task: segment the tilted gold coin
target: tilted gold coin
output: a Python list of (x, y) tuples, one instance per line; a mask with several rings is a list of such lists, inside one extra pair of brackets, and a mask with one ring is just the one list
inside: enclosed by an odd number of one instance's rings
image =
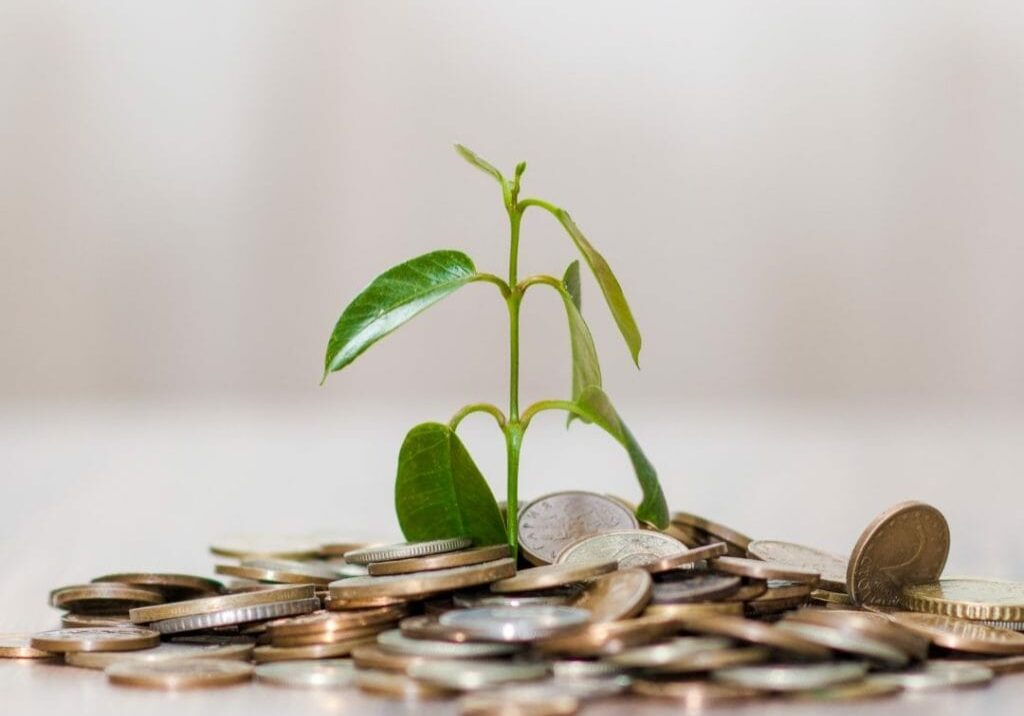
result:
[(160, 636), (157, 631), (136, 627), (98, 627), (94, 628), (64, 629), (47, 631), (34, 634), (31, 639), (31, 646), (42, 651), (57, 652), (84, 651), (124, 651), (150, 648), (159, 644)]
[(649, 643), (657, 639), (678, 633), (683, 626), (679, 620), (670, 617), (652, 616), (645, 616), (611, 622), (593, 623), (567, 634), (540, 641), (534, 646), (544, 653), (565, 654), (578, 657), (593, 657), (613, 654), (630, 647)]
[(594, 562), (567, 564), (554, 564), (520, 570), (514, 576), (491, 583), (491, 592), (504, 593), (528, 592), (553, 588), (587, 580), (617, 570), (617, 561), (600, 561)]
[(726, 555), (728, 551), (727, 545), (721, 541), (690, 549), (684, 552), (664, 557), (657, 560), (636, 565), (650, 573), (655, 574), (691, 567), (701, 561), (707, 560)]
[(59, 658), (60, 654), (34, 648), (31, 643), (32, 636), (28, 634), (0, 633), (0, 658), (33, 659)]
[(674, 512), (671, 519), (673, 524), (677, 527), (694, 529), (704, 532), (721, 541), (737, 546), (745, 552), (752, 540), (751, 538), (740, 532), (724, 525), (694, 514), (685, 512)]
[(634, 617), (644, 610), (650, 600), (652, 591), (652, 580), (648, 572), (636, 568), (615, 571), (591, 580), (571, 605), (591, 612), (590, 620), (595, 623), (619, 620)]
[(1008, 630), (984, 626), (965, 620), (946, 616), (912, 612), (897, 612), (887, 615), (896, 623), (931, 639), (937, 645), (951, 650), (988, 654), (1024, 654), (1024, 634)]
[(688, 548), (676, 539), (663, 533), (640, 529), (631, 529), (608, 532), (595, 535), (589, 535), (567, 545), (556, 557), (556, 562), (560, 564), (575, 564), (597, 562), (614, 561), (622, 568), (635, 567), (686, 553)]
[(134, 661), (119, 662), (108, 667), (105, 671), (111, 683), (128, 686), (161, 689), (181, 689), (219, 687), (247, 682), (251, 679), (253, 671), (252, 665), (239, 661), (208, 659), (170, 659), (152, 662)]
[(214, 568), (217, 573), (248, 579), (279, 584), (312, 584), (325, 586), (343, 576), (337, 570), (313, 563), (272, 559), (252, 559), (243, 561), (240, 565), (220, 564)]
[(719, 705), (728, 704), (760, 697), (763, 691), (698, 680), (670, 681), (643, 679), (635, 679), (631, 685), (632, 692), (643, 696), (678, 701), (686, 713), (701, 711)]
[(257, 663), (262, 663), (279, 661), (334, 658), (348, 656), (356, 646), (375, 642), (376, 635), (369, 635), (327, 644), (317, 644), (289, 647), (265, 646), (257, 646), (253, 653), (253, 660)]
[(949, 549), (949, 528), (944, 516), (935, 507), (912, 501), (897, 504), (879, 515), (864, 531), (853, 548), (847, 572), (847, 586), (850, 596), (860, 605), (900, 606), (903, 588), (908, 585), (935, 582), (944, 568)]
[(774, 540), (753, 540), (747, 548), (748, 555), (759, 560), (797, 567), (820, 575), (819, 585), (823, 588), (839, 592), (846, 592), (846, 577), (848, 562), (845, 558), (798, 544)]
[(582, 538), (605, 532), (623, 529), (637, 529), (638, 523), (633, 511), (619, 501), (593, 493), (581, 491), (566, 491), (543, 496), (525, 505), (520, 511), (518, 532), (520, 548), (524, 557), (532, 563), (539, 565), (554, 563), (564, 547)]
[(492, 545), (487, 546), (428, 556), (372, 563), (368, 565), (368, 571), (371, 576), (393, 575), (404, 574), (473, 565), (509, 557), (509, 549), (507, 545)]
[(280, 602), (309, 599), (315, 597), (315, 589), (313, 585), (301, 585), (297, 586), (283, 586), (265, 590), (197, 599), (132, 609), (129, 613), (131, 620), (135, 623), (145, 623), (218, 612), (226, 610)]
[(829, 657), (831, 653), (829, 649), (821, 646), (799, 635), (784, 631), (764, 622), (739, 617), (719, 616), (702, 618), (686, 623), (686, 630), (694, 633), (727, 637), (757, 645), (785, 651), (798, 656), (823, 659)]
[(944, 615), (973, 620), (1024, 622), (1024, 583), (980, 578), (944, 578), (930, 583), (907, 585), (902, 588), (902, 604), (909, 610)]
[(355, 577), (334, 582), (330, 586), (331, 600), (348, 600), (371, 599), (380, 597), (393, 598), (415, 598), (489, 583), (515, 575), (515, 562), (511, 557), (481, 564), (407, 575)]
[(786, 580), (816, 585), (820, 579), (820, 574), (811, 570), (785, 564), (744, 558), (727, 556), (711, 560), (710, 567), (716, 572), (756, 579), (773, 580)]
[(684, 621), (688, 621), (710, 616), (724, 615), (729, 616), (743, 616), (743, 602), (722, 602), (712, 602), (649, 604), (643, 612), (644, 616), (651, 616), (678, 619)]
[(166, 601), (176, 601), (220, 594), (223, 590), (223, 585), (218, 581), (203, 577), (181, 574), (165, 573), (132, 572), (106, 575), (92, 579), (92, 582), (114, 582), (155, 589), (164, 595)]
[(53, 607), (79, 613), (97, 613), (101, 614), (122, 613), (134, 607), (164, 603), (164, 596), (155, 589), (124, 584), (107, 582), (63, 587), (55, 590), (50, 595), (50, 602)]

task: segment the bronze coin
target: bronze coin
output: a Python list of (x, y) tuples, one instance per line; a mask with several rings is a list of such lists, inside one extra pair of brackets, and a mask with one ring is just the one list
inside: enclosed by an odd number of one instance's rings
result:
[(684, 579), (657, 582), (653, 585), (652, 602), (657, 604), (710, 601), (727, 597), (739, 590), (742, 583), (740, 577), (709, 574), (695, 574)]
[(529, 592), (550, 589), (584, 581), (616, 570), (619, 565), (616, 561), (593, 562), (564, 564), (554, 564), (520, 570), (514, 576), (494, 582), (490, 586), (492, 592), (503, 593)]
[(653, 586), (650, 574), (642, 569), (633, 568), (615, 571), (591, 580), (584, 588), (582, 592), (572, 605), (590, 612), (592, 622), (616, 621), (636, 616), (644, 610), (650, 600)]
[(864, 611), (806, 608), (789, 615), (785, 621), (796, 621), (827, 626), (844, 631), (854, 632), (877, 640), (899, 649), (913, 658), (923, 660), (927, 658), (930, 640), (926, 637), (905, 628), (883, 615)]
[(534, 646), (545, 653), (565, 654), (582, 658), (613, 654), (631, 647), (650, 643), (658, 639), (678, 633), (682, 627), (682, 622), (674, 618), (657, 616), (645, 616), (637, 618), (591, 624), (569, 633), (537, 642)]
[(688, 528), (701, 531), (710, 535), (719, 541), (738, 546), (744, 553), (753, 539), (736, 530), (721, 524), (691, 513), (683, 512), (675, 512), (672, 516), (672, 523), (678, 527)]
[(697, 619), (686, 623), (686, 630), (694, 633), (727, 637), (757, 645), (784, 651), (797, 656), (822, 659), (828, 658), (832, 651), (796, 634), (784, 631), (766, 623), (740, 617), (720, 616), (711, 616)]
[(164, 603), (164, 596), (156, 589), (135, 586), (127, 584), (107, 582), (63, 587), (50, 592), (51, 606), (77, 613), (98, 614), (120, 614), (134, 607)]
[(792, 566), (820, 574), (819, 585), (823, 588), (839, 592), (846, 592), (846, 573), (849, 565), (846, 559), (823, 551), (797, 544), (774, 540), (754, 540), (747, 548), (749, 556), (763, 561)]
[(735, 575), (754, 579), (775, 580), (786, 580), (816, 585), (820, 577), (819, 573), (806, 569), (785, 564), (737, 557), (730, 557), (726, 556), (711, 560), (709, 567), (716, 572)]
[(973, 620), (996, 621), (1018, 623), (1024, 620), (1024, 583), (980, 578), (944, 578), (932, 583), (905, 585), (902, 590), (903, 604), (909, 610), (939, 614)]
[(133, 572), (112, 574), (94, 578), (91, 582), (115, 582), (154, 589), (162, 593), (166, 601), (176, 601), (220, 594), (223, 590), (223, 585), (218, 581), (208, 578), (182, 574), (161, 573)]
[(33, 647), (31, 643), (32, 636), (27, 634), (1, 633), (0, 638), (0, 658), (33, 659), (44, 659), (61, 657), (59, 653), (44, 651)]
[(688, 568), (702, 561), (724, 556), (728, 553), (728, 546), (723, 542), (715, 542), (710, 544), (692, 548), (684, 552), (657, 560), (635, 565), (653, 574)]

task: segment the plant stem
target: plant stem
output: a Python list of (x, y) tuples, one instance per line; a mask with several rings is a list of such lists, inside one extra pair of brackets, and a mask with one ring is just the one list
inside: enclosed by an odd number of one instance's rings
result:
[(548, 410), (563, 410), (574, 414), (582, 418), (588, 418), (587, 414), (573, 401), (557, 400), (542, 400), (529, 406), (523, 413), (520, 423), (522, 432), (525, 432), (531, 420), (537, 413)]
[(514, 200), (509, 207), (510, 230), (509, 279), (510, 294), (507, 299), (510, 323), (510, 373), (508, 421), (505, 427), (507, 454), (507, 513), (506, 524), (508, 532), (508, 541), (514, 559), (517, 555), (518, 537), (518, 472), (522, 435), (519, 420), (519, 316), (523, 290), (517, 286), (519, 237), (522, 214)]
[(453, 416), (449, 422), (449, 427), (454, 431), (465, 417), (476, 412), (484, 412), (488, 413), (494, 417), (499, 427), (504, 430), (506, 422), (505, 416), (498, 407), (488, 403), (476, 403), (467, 405), (462, 408)]

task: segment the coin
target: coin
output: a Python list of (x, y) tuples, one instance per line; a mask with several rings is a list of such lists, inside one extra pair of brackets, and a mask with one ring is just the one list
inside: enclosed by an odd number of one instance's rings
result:
[(266, 628), (272, 637), (296, 636), (335, 631), (343, 631), (372, 625), (392, 623), (408, 614), (408, 609), (403, 606), (390, 606), (378, 608), (338, 612), (319, 611), (300, 616), (279, 619), (268, 623)]
[(107, 615), (101, 614), (76, 614), (68, 612), (61, 616), (61, 626), (64, 628), (84, 628), (116, 626), (134, 626), (127, 614), (128, 613)]
[(242, 559), (259, 558), (286, 559), (297, 560), (314, 558), (320, 553), (320, 546), (317, 540), (306, 536), (262, 534), (251, 533), (226, 536), (216, 539), (208, 550), (215, 555)]
[(667, 603), (698, 602), (724, 598), (736, 592), (741, 587), (741, 578), (734, 576), (727, 576), (708, 574), (695, 574), (684, 579), (654, 583), (652, 591), (652, 602), (658, 604)]
[(611, 622), (592, 623), (575, 631), (538, 642), (534, 647), (546, 653), (565, 654), (577, 657), (593, 657), (613, 654), (633, 646), (643, 645), (681, 631), (681, 625), (676, 619), (646, 616)]
[(354, 679), (355, 685), (362, 690), (372, 694), (412, 700), (447, 697), (452, 694), (450, 690), (418, 680), (402, 674), (385, 671), (369, 670), (357, 670)]
[(615, 571), (592, 580), (588, 583), (572, 605), (588, 611), (592, 622), (615, 621), (635, 616), (643, 610), (650, 600), (653, 587), (650, 575), (641, 569), (634, 568)]
[(378, 635), (377, 642), (383, 649), (393, 652), (429, 658), (446, 659), (470, 659), (503, 656), (515, 653), (521, 649), (517, 645), (505, 643), (462, 643), (410, 638), (397, 629), (384, 632)]
[(373, 597), (346, 599), (332, 598), (329, 592), (323, 599), (323, 605), (326, 610), (336, 612), (361, 611), (372, 608), (399, 607), (406, 605), (408, 600), (397, 597)]
[(649, 604), (643, 612), (644, 616), (656, 616), (666, 618), (674, 618), (683, 621), (691, 621), (702, 617), (718, 615), (742, 616), (744, 605), (740, 602), (698, 602), (696, 603), (662, 604)]
[(624, 669), (606, 661), (599, 661), (568, 659), (561, 659), (550, 662), (550, 669), (555, 680), (592, 679), (621, 675)]
[(40, 632), (32, 635), (30, 646), (41, 651), (58, 652), (81, 651), (120, 651), (144, 649), (156, 646), (159, 642), (159, 633), (150, 629), (134, 627), (98, 627), (94, 628), (63, 629)]
[(546, 665), (541, 662), (520, 662), (473, 660), (442, 660), (419, 662), (410, 666), (407, 673), (415, 679), (448, 689), (462, 691), (473, 691), (513, 682), (531, 681), (543, 678), (547, 675)]
[(636, 565), (650, 573), (661, 573), (690, 567), (699, 562), (726, 555), (728, 551), (727, 545), (721, 541), (690, 549), (684, 552), (664, 557), (657, 560)]
[(53, 591), (50, 596), (50, 603), (54, 607), (80, 613), (96, 613), (100, 614), (121, 613), (133, 607), (164, 603), (164, 597), (158, 590), (117, 583), (96, 583), (63, 587)]
[(633, 512), (616, 500), (592, 493), (580, 491), (568, 491), (546, 495), (525, 505), (520, 512), (518, 534), (520, 547), (524, 557), (532, 563), (540, 565), (553, 563), (563, 548), (579, 539), (601, 533), (624, 529), (635, 529), (639, 526)]
[(876, 517), (859, 538), (852, 552), (847, 573), (848, 592), (858, 604), (874, 604), (886, 606), (900, 606), (904, 586), (936, 581), (943, 570), (949, 550), (949, 529), (944, 516), (935, 508), (923, 503), (911, 501), (897, 504)]
[(345, 688), (354, 684), (355, 668), (351, 660), (345, 659), (326, 659), (313, 661), (285, 661), (259, 664), (255, 669), (254, 674), (257, 681), (290, 688)]
[(35, 659), (43, 659), (59, 657), (59, 654), (34, 648), (31, 643), (32, 638), (29, 634), (0, 633), (0, 658)]
[(69, 652), (65, 654), (65, 662), (70, 665), (85, 668), (102, 670), (114, 663), (123, 661), (136, 660), (149, 662), (165, 659), (200, 658), (210, 658), (248, 661), (253, 651), (253, 644), (211, 644), (161, 643), (154, 647), (135, 651), (111, 652)]
[(528, 642), (553, 636), (588, 622), (590, 615), (588, 611), (574, 607), (556, 606), (536, 606), (532, 607), (490, 607), (451, 611), (441, 615), (438, 620), (442, 625), (459, 629), (474, 640), (493, 642)]
[(716, 539), (736, 546), (745, 552), (753, 540), (742, 533), (726, 526), (691, 513), (683, 512), (675, 512), (672, 516), (672, 522), (675, 526), (699, 530), (708, 534)]
[(820, 689), (792, 692), (788, 698), (797, 701), (836, 702), (859, 701), (893, 695), (902, 691), (902, 686), (896, 683), (865, 679), (858, 682), (847, 683)]
[(702, 617), (686, 624), (686, 630), (694, 633), (726, 637), (753, 644), (780, 650), (798, 656), (823, 659), (829, 657), (831, 653), (829, 649), (819, 645), (798, 634), (780, 629), (770, 624), (740, 617), (720, 616)]
[(570, 605), (579, 597), (581, 590), (578, 585), (572, 584), (564, 587), (525, 594), (496, 594), (489, 592), (463, 592), (454, 594), (452, 600), (455, 607), (466, 608), (472, 608), (490, 606), (504, 606), (547, 605), (551, 606)]
[(231, 609), (265, 604), (315, 598), (315, 589), (313, 585), (302, 585), (298, 586), (282, 586), (260, 591), (188, 600), (184, 601), (132, 609), (129, 613), (131, 620), (136, 623), (145, 623), (218, 612)]
[(439, 614), (427, 614), (408, 617), (400, 621), (399, 628), (403, 635), (416, 639), (422, 639), (440, 641), (463, 642), (474, 641), (470, 633), (457, 627), (444, 625), (439, 622)]
[(480, 564), (406, 575), (357, 577), (333, 582), (330, 586), (331, 599), (347, 600), (383, 597), (416, 598), (453, 590), (485, 584), (515, 575), (515, 561), (508, 558)]
[(985, 666), (968, 664), (952, 664), (937, 662), (930, 662), (915, 670), (897, 673), (876, 674), (869, 677), (869, 681), (887, 684), (895, 684), (908, 691), (920, 691), (975, 686), (990, 682), (994, 676), (994, 672)]
[(798, 665), (765, 665), (730, 668), (714, 672), (711, 677), (718, 681), (743, 687), (768, 691), (777, 691), (782, 692), (821, 689), (862, 679), (867, 671), (867, 665), (857, 662), (837, 662), (829, 663)]
[(965, 620), (945, 616), (912, 612), (897, 612), (887, 615), (896, 623), (931, 639), (936, 645), (949, 649), (968, 652), (990, 654), (1024, 654), (1024, 634), (1008, 630), (989, 627)]
[(846, 592), (846, 573), (849, 565), (846, 559), (820, 550), (793, 543), (771, 540), (754, 540), (747, 546), (747, 551), (750, 556), (761, 560), (794, 567), (820, 575), (819, 584), (822, 588), (839, 592)]
[(261, 641), (261, 645), (269, 645), (277, 647), (296, 647), (323, 644), (330, 644), (361, 639), (375, 636), (382, 631), (392, 628), (394, 623), (387, 623), (337, 630), (332, 630), (313, 633), (281, 636), (276, 636), (268, 632), (267, 640)]
[(105, 671), (111, 683), (129, 686), (163, 689), (179, 689), (217, 687), (243, 683), (251, 679), (253, 667), (246, 662), (209, 659), (169, 659), (149, 662), (141, 661), (127, 661), (110, 665)]
[(605, 532), (600, 534), (585, 536), (565, 546), (557, 555), (556, 562), (560, 564), (573, 564), (614, 561), (622, 568), (635, 567), (685, 553), (687, 549), (685, 545), (669, 535), (648, 530), (633, 529)]
[(169, 634), (215, 628), (308, 613), (318, 609), (321, 603), (318, 598), (311, 598), (258, 604), (213, 612), (167, 619), (149, 623), (148, 626), (162, 634)]
[(253, 654), (253, 660), (257, 663), (284, 661), (331, 659), (350, 655), (355, 647), (365, 644), (373, 643), (375, 636), (370, 635), (324, 644), (316, 644), (287, 647), (270, 646), (262, 645), (255, 648)]
[(757, 690), (697, 680), (675, 681), (668, 681), (644, 679), (637, 679), (631, 684), (633, 693), (643, 696), (677, 701), (686, 713), (697, 712), (720, 705), (746, 700), (760, 696), (761, 692)]
[(216, 573), (254, 580), (282, 584), (312, 584), (325, 586), (343, 576), (337, 570), (313, 563), (271, 559), (252, 559), (243, 561), (240, 565), (218, 564), (215, 568)]
[(155, 589), (163, 595), (166, 601), (176, 601), (214, 595), (221, 593), (224, 585), (215, 580), (191, 575), (167, 573), (132, 572), (111, 574), (95, 578), (91, 582), (114, 582)]
[(404, 574), (463, 566), (472, 565), (504, 558), (509, 556), (509, 549), (507, 545), (492, 545), (488, 546), (434, 555), (389, 561), (371, 563), (368, 568), (368, 574), (375, 576)]
[(776, 625), (774, 629), (792, 632), (807, 640), (835, 651), (866, 659), (889, 668), (901, 668), (907, 665), (909, 658), (905, 652), (886, 643), (853, 631), (846, 631), (825, 625), (784, 621)]
[(696, 651), (660, 667), (647, 670), (652, 674), (667, 675), (687, 675), (700, 672), (707, 672), (737, 666), (756, 664), (768, 661), (772, 658), (772, 651), (767, 648), (744, 645), (718, 649)]
[(357, 646), (351, 651), (351, 657), (354, 664), (361, 669), (380, 669), (404, 673), (412, 664), (424, 661), (426, 657), (400, 653), (383, 649), (379, 644), (371, 642)]
[(847, 609), (856, 605), (855, 603), (846, 592), (837, 592), (821, 589), (813, 589), (809, 596), (810, 601), (831, 608)]
[(728, 597), (728, 601), (743, 602), (748, 602), (765, 595), (768, 591), (768, 584), (767, 580), (753, 579), (755, 580), (748, 579), (741, 585), (739, 589)]
[(786, 580), (807, 583), (813, 585), (817, 584), (820, 577), (819, 573), (810, 570), (784, 564), (729, 556), (714, 559), (710, 563), (711, 569), (718, 572), (756, 579), (773, 580)]
[(460, 711), (463, 716), (570, 716), (579, 710), (579, 699), (570, 695), (506, 687), (488, 692), (477, 692), (466, 695), (459, 701)]
[(990, 669), (997, 675), (1016, 673), (1024, 671), (1024, 655), (1018, 655), (1016, 656), (977, 658), (949, 660), (934, 660), (929, 663), (950, 663), (956, 665), (964, 664), (968, 665), (983, 666)]
[(854, 632), (882, 642), (902, 651), (910, 657), (920, 660), (926, 660), (930, 643), (928, 638), (903, 627), (883, 615), (869, 612), (832, 609), (828, 610), (807, 608), (799, 610), (786, 618), (787, 622), (795, 621), (826, 626), (845, 631)]
[(621, 667), (633, 669), (653, 669), (666, 666), (700, 651), (716, 651), (732, 646), (732, 640), (721, 637), (677, 637), (667, 641), (628, 649), (607, 657), (608, 661)]
[(466, 537), (454, 537), (423, 542), (403, 543), (366, 547), (345, 553), (344, 558), (348, 563), (366, 565), (377, 562), (393, 561), (434, 555), (466, 549), (472, 545), (472, 540)]
[(572, 564), (553, 564), (525, 569), (508, 578), (491, 583), (491, 590), (498, 593), (519, 592), (527, 592), (553, 588), (587, 580), (617, 570), (617, 563), (613, 560), (576, 563)]
[(905, 585), (902, 590), (903, 605), (910, 610), (944, 615), (973, 620), (1016, 622), (1024, 621), (1024, 583), (978, 578), (946, 578), (930, 583)]

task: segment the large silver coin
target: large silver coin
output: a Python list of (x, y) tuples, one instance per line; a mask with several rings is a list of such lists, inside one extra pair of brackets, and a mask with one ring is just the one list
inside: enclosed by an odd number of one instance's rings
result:
[(637, 567), (687, 552), (688, 548), (676, 539), (666, 534), (649, 530), (631, 529), (611, 532), (585, 537), (568, 545), (557, 555), (556, 562), (560, 564), (575, 564), (613, 561), (618, 563), (620, 568)]
[(525, 557), (534, 564), (540, 565), (554, 563), (560, 551), (569, 544), (587, 536), (623, 529), (634, 529), (639, 526), (636, 517), (627, 507), (615, 500), (601, 495), (580, 491), (566, 491), (547, 495), (529, 503), (520, 511), (518, 533), (520, 546)]
[(587, 623), (591, 614), (585, 609), (561, 606), (525, 606), (509, 608), (482, 608), (450, 611), (440, 615), (439, 620), (442, 625), (457, 628), (471, 639), (494, 642), (526, 642), (553, 636)]
[(734, 685), (766, 691), (801, 691), (826, 688), (834, 685), (862, 679), (867, 671), (867, 665), (859, 662), (836, 662), (830, 663), (799, 665), (772, 665), (733, 667), (714, 672), (712, 676), (715, 680)]
[(547, 668), (544, 662), (519, 662), (478, 660), (470, 661), (443, 659), (412, 664), (408, 670), (408, 674), (416, 679), (449, 689), (465, 691), (477, 690), (514, 682), (531, 681), (543, 678), (547, 675)]
[(320, 608), (320, 599), (312, 598), (270, 603), (224, 610), (217, 612), (168, 619), (150, 623), (148, 627), (162, 634), (170, 634), (201, 630), (310, 613)]
[(918, 691), (973, 686), (987, 683), (993, 679), (995, 673), (988, 667), (970, 664), (951, 664), (931, 662), (916, 670), (897, 673), (877, 674), (868, 678), (871, 682), (877, 681), (888, 684), (896, 684), (906, 690)]
[(466, 537), (455, 537), (451, 538), (420, 542), (373, 546), (346, 552), (344, 556), (347, 563), (364, 565), (379, 562), (399, 560), (451, 552), (472, 547), (472, 540)]
[(519, 650), (518, 646), (512, 644), (490, 643), (463, 643), (410, 638), (402, 634), (400, 630), (396, 629), (383, 632), (377, 636), (377, 643), (386, 650), (409, 655), (441, 659), (472, 659), (506, 655), (514, 653)]
[(819, 586), (828, 590), (845, 593), (846, 589), (846, 574), (848, 567), (848, 559), (819, 550), (794, 543), (772, 540), (754, 540), (747, 548), (748, 555), (758, 559), (816, 572), (820, 575)]
[(295, 688), (346, 688), (354, 683), (355, 667), (350, 659), (325, 659), (323, 660), (310, 660), (284, 661), (261, 664), (255, 667), (255, 678), (260, 681), (279, 686)]

